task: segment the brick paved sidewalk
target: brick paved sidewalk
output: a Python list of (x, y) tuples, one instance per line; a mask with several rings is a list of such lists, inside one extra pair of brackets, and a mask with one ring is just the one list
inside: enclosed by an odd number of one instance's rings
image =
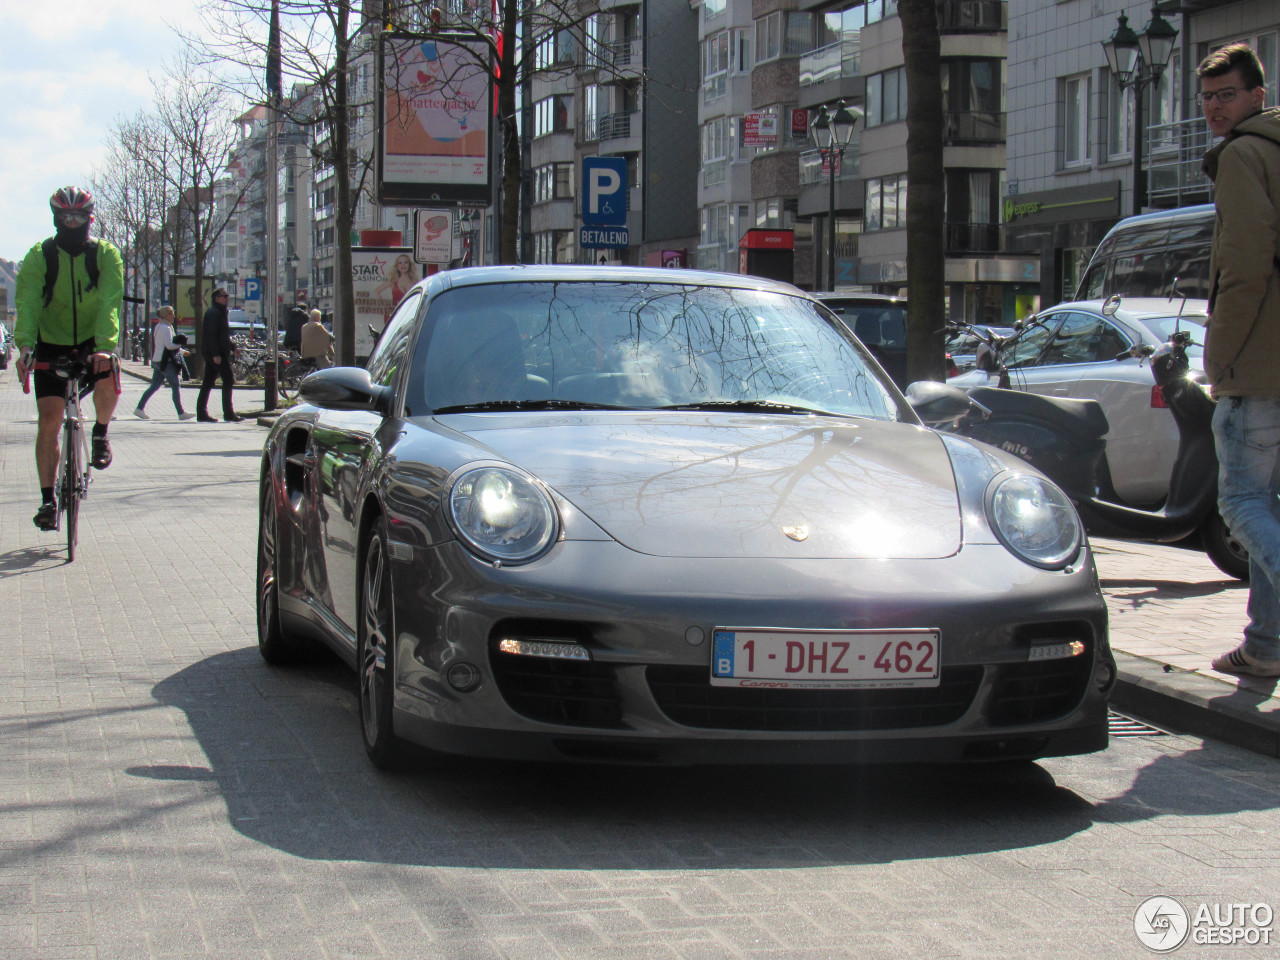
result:
[(1093, 542), (1102, 587), (1109, 603), (1111, 643), (1120, 665), (1121, 683), (1113, 700), (1117, 706), (1176, 730), (1223, 739), (1272, 756), (1280, 756), (1280, 691), (1276, 680), (1240, 678), (1212, 671), (1210, 660), (1241, 642), (1249, 587), (1221, 573), (1202, 552), (1180, 547), (1099, 539)]

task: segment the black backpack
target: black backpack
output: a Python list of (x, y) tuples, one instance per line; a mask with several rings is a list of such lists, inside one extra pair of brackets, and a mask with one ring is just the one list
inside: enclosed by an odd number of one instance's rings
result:
[[(46, 266), (46, 275), (43, 291), (44, 303), (46, 307), (51, 303), (54, 289), (60, 268), (56, 237), (50, 237), (42, 242), (41, 247)], [(97, 258), (98, 254), (98, 241), (94, 238), (89, 238), (86, 243), (85, 252), (85, 265), (89, 279), (89, 290), (97, 285), (99, 274)]]

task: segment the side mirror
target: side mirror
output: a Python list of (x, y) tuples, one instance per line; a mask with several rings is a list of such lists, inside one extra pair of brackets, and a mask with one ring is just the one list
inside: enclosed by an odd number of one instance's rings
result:
[(332, 367), (314, 372), (304, 378), (299, 386), (299, 396), (304, 402), (329, 409), (339, 410), (375, 412), (385, 416), (391, 411), (392, 388), (372, 383), (367, 368), (355, 367)]

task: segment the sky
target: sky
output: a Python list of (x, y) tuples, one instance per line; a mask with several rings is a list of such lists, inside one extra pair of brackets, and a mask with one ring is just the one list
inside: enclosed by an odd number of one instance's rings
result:
[(180, 41), (172, 26), (190, 29), (200, 22), (195, 0), (0, 0), (0, 20), (4, 25), (4, 52), (0, 59), (0, 102), (6, 106), (0, 128), (0, 258), (19, 262), (33, 245), (54, 232), (47, 198), (60, 186), (85, 184), (102, 159), (110, 125), (121, 116), (131, 116), (154, 103), (149, 75), (158, 76), (163, 63), (177, 51)]

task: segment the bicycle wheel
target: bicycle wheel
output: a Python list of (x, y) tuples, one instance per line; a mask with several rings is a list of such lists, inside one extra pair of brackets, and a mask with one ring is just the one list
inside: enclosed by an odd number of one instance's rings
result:
[(62, 499), (61, 510), (65, 513), (68, 555), (68, 562), (74, 561), (78, 535), (78, 517), (80, 500), (82, 495), (83, 457), (83, 428), (77, 419), (68, 418), (65, 424), (64, 439), (64, 460), (62, 482), (60, 486), (60, 495)]

